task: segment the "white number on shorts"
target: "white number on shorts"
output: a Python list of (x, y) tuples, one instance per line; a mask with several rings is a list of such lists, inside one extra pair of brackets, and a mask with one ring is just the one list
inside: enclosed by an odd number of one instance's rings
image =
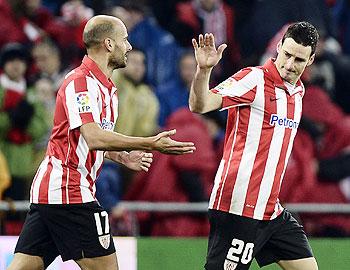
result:
[(240, 255), (242, 254), (241, 260), (242, 264), (248, 264), (252, 259), (254, 245), (253, 243), (249, 243), (245, 244), (242, 240), (234, 238), (231, 243), (232, 247), (229, 250), (227, 255), (227, 259), (235, 262), (239, 262), (240, 258), (239, 257), (234, 255)]
[[(98, 235), (109, 234), (109, 228), (108, 213), (105, 211), (104, 211), (100, 213), (99, 212), (95, 213), (94, 214), (96, 225)], [(103, 234), (103, 231), (101, 221), (101, 217), (104, 217), (105, 221), (105, 225), (104, 227), (105, 229)]]

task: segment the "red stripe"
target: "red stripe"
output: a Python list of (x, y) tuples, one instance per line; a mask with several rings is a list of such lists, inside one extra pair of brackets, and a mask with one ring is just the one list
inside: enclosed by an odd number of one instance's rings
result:
[(40, 184), (39, 191), (39, 197), (38, 202), (41, 203), (47, 204), (48, 202), (48, 189), (49, 187), (50, 175), (52, 171), (53, 166), (51, 161), (51, 157), (50, 156), (49, 160), (46, 172), (45, 172)]
[(69, 173), (69, 177), (68, 194), (69, 203), (82, 203), (82, 198), (80, 186), (80, 181), (81, 175), (78, 171), (74, 169), (75, 170), (71, 169)]
[(66, 186), (68, 178), (67, 170), (68, 172), (67, 166), (63, 165), (62, 166), (62, 171), (63, 169), (62, 178), (61, 186), (62, 198), (62, 202), (63, 204), (67, 204), (68, 203), (67, 200), (66, 192), (67, 192)]
[(74, 87), (75, 93), (83, 92), (87, 92), (88, 90), (87, 85), (87, 81), (85, 76), (79, 76), (74, 79)]
[[(264, 113), (264, 117), (262, 129), (260, 136), (259, 145), (255, 158), (251, 176), (249, 180), (247, 195), (245, 202), (243, 211), (243, 215), (249, 217), (254, 217), (254, 210), (258, 198), (262, 180), (264, 173), (269, 152), (270, 147), (274, 131), (274, 127), (270, 125), (270, 113)], [(277, 113), (277, 105), (276, 101), (271, 102), (270, 97), (277, 97), (273, 86), (268, 86), (265, 79), (265, 83), (264, 108), (265, 112), (270, 112)]]
[(114, 108), (113, 110), (114, 106), (113, 108), (114, 102), (113, 103), (114, 96), (115, 95), (111, 96), (110, 103), (111, 118), (110, 120), (113, 124), (114, 122)]
[(251, 68), (247, 67), (248, 68), (244, 68), (232, 76), (232, 78), (233, 78), (237, 81), (241, 80), (242, 79), (249, 74), (252, 70)]
[[(278, 198), (281, 183), (281, 179), (285, 166), (286, 157), (289, 144), (292, 131), (290, 128), (286, 128), (283, 140), (281, 152), (279, 158), (277, 165), (276, 172), (274, 180), (273, 185), (268, 201), (264, 214), (264, 219), (270, 219), (274, 211), (275, 205)], [(286, 93), (287, 101), (287, 118), (294, 119), (295, 102), (293, 98)]]
[(100, 120), (102, 123), (102, 119), (106, 117), (106, 110), (105, 106), (108, 104), (105, 104), (106, 96), (102, 90), (100, 86), (99, 85), (101, 95), (102, 103), (102, 110), (100, 116)]

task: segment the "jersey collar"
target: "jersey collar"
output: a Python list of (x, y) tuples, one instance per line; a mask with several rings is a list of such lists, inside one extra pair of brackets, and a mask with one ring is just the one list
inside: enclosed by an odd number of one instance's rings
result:
[(113, 87), (115, 88), (115, 86), (112, 80), (105, 75), (94, 61), (86, 55), (85, 55), (82, 61), (83, 65), (85, 65), (89, 71), (91, 71), (94, 76), (107, 88), (110, 90), (114, 88)]
[(303, 85), (300, 79), (297, 82), (294, 89), (293, 93), (290, 93), (284, 83), (274, 63), (275, 59), (270, 58), (270, 59), (267, 60), (263, 66), (264, 71), (268, 73), (270, 75), (268, 75), (272, 80), (274, 84), (274, 86), (284, 90), (288, 92), (291, 96), (292, 95), (298, 92), (303, 92)]

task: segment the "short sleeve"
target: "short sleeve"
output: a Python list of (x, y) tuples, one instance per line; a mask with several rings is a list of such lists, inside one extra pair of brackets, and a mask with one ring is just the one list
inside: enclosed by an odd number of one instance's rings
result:
[(257, 77), (259, 76), (257, 68), (246, 68), (241, 70), (218, 85), (210, 90), (215, 93), (223, 96), (222, 110), (237, 106), (248, 105), (254, 102), (256, 93)]
[(92, 78), (87, 77), (78, 77), (69, 83), (66, 88), (66, 106), (70, 129), (74, 129), (84, 124), (92, 122), (100, 123), (100, 115), (98, 103), (98, 96), (97, 92), (98, 86), (94, 83)]

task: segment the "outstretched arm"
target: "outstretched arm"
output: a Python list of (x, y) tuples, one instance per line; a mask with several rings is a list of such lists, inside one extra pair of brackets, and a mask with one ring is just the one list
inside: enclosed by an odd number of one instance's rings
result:
[(192, 112), (200, 113), (204, 113), (220, 108), (222, 103), (222, 96), (211, 92), (209, 89), (209, 81), (212, 69), (219, 61), (222, 57), (222, 54), (227, 45), (225, 44), (220, 45), (216, 50), (214, 36), (211, 32), (210, 34), (206, 33), (205, 35), (199, 35), (198, 44), (196, 39), (192, 39), (192, 43), (195, 51), (195, 56), (197, 63), (197, 68), (191, 87), (189, 101), (189, 107)]
[(126, 136), (115, 132), (103, 130), (95, 121), (81, 125), (80, 130), (90, 150), (115, 151), (128, 151), (135, 150), (150, 151), (155, 150), (165, 154), (181, 154), (192, 153), (195, 149), (193, 142), (179, 142), (171, 139), (170, 136), (174, 135), (177, 132), (175, 130), (165, 131), (151, 137), (136, 137)]

